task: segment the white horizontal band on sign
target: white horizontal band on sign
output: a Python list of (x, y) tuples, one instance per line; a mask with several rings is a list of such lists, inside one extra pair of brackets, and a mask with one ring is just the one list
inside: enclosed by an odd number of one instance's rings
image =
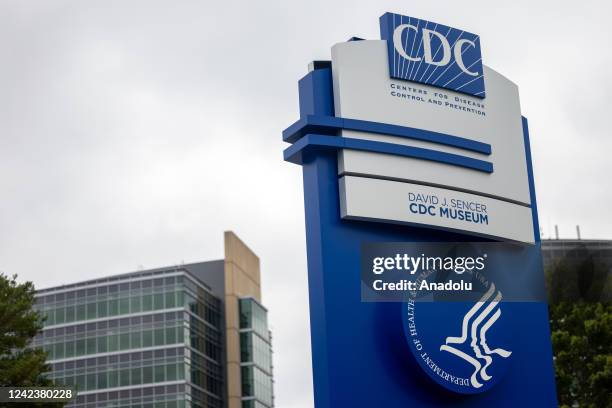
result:
[(342, 219), (354, 219), (404, 224), (411, 224), (456, 231), (458, 232), (529, 243), (534, 243), (534, 234), (531, 208), (526, 206), (482, 196), (435, 187), (409, 183), (352, 176), (345, 176), (339, 179), (341, 215)]

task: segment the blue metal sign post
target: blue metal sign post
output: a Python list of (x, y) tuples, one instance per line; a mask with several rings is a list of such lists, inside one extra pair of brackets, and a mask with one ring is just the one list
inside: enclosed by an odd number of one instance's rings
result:
[[(515, 336), (512, 351), (512, 359), (503, 378), (485, 392), (468, 395), (451, 391), (439, 385), (425, 373), (411, 352), (405, 328), (405, 304), (366, 302), (361, 300), (360, 259), (363, 243), (406, 242), (446, 242), (491, 241), (460, 233), (414, 226), (341, 219), (337, 149), (357, 147), (344, 143), (336, 128), (343, 123), (334, 122), (334, 100), (330, 62), (315, 62), (311, 71), (299, 81), (300, 120), (284, 132), (284, 140), (293, 144), (285, 151), (285, 160), (301, 165), (303, 169), (310, 311), (315, 402), (316, 408), (359, 407), (427, 407), (436, 406), (471, 407), (556, 407), (553, 365), (546, 302), (509, 302), (504, 305), (504, 323)], [(523, 123), (535, 239), (538, 241), (538, 224), (526, 119)], [(431, 303), (423, 306), (421, 318), (437, 325), (441, 308), (455, 307), (452, 303)], [(314, 122), (308, 120), (309, 115), (327, 119)], [(542, 267), (538, 282), (543, 285)]]

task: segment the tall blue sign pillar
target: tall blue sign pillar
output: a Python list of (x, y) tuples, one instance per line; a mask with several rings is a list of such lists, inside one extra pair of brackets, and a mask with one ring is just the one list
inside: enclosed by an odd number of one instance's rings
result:
[[(339, 44), (332, 49), (332, 61), (312, 62), (310, 72), (299, 81), (300, 119), (283, 132), (283, 139), (291, 145), (284, 151), (284, 160), (301, 165), (303, 170), (315, 407), (420, 407), (443, 406), (476, 407), (556, 406), (554, 378), (546, 302), (537, 295), (543, 288), (542, 266), (535, 250), (539, 241), (535, 196), (526, 120), (508, 104), (498, 103), (493, 95), (506, 96), (494, 73), (484, 71), (483, 66), (466, 60), (474, 57), (472, 50), (461, 54), (462, 47), (479, 46), (477, 36), (455, 35), (449, 27), (386, 13), (381, 19), (382, 41), (361, 41)], [(367, 297), (387, 273), (375, 272), (376, 285), (369, 281), (370, 265), (383, 265), (400, 273), (399, 258), (431, 260), (437, 272), (446, 265), (435, 263), (440, 250), (457, 274), (459, 264), (477, 269), (478, 262), (491, 264), (497, 275), (489, 276), (477, 298), (419, 302), (407, 297), (373, 300)], [(517, 121), (520, 140), (507, 147), (488, 133), (486, 126), (497, 125), (496, 105), (518, 117), (501, 124), (513, 131)], [(504, 154), (518, 147), (524, 170), (524, 188), (505, 167), (517, 167)], [(459, 70), (450, 77), (443, 70), (447, 55), (464, 56), (466, 61), (454, 61)], [(473, 121), (480, 134), (470, 138), (470, 127), (451, 129), (453, 124)], [(462, 85), (473, 79), (452, 83), (463, 71), (470, 77), (478, 76), (478, 80)], [(470, 263), (461, 251), (477, 254)], [(394, 267), (374, 259), (394, 259)], [(510, 248), (499, 249), (496, 245), (510, 242)], [(415, 64), (402, 66), (399, 57)], [(501, 305), (502, 292), (509, 300)], [(416, 278), (420, 274), (412, 272), (406, 276)], [(501, 182), (506, 190), (495, 190)], [(470, 280), (477, 283), (475, 270)]]

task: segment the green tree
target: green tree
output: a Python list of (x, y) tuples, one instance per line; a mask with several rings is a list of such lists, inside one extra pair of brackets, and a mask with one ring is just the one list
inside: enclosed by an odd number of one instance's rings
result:
[(575, 406), (593, 408), (612, 407), (612, 305), (602, 303), (571, 303), (564, 302), (550, 306), (552, 337), (553, 348), (555, 356), (555, 363), (558, 399), (561, 406), (571, 407)]
[(42, 329), (42, 317), (40, 313), (33, 309), (34, 301), (34, 287), (31, 282), (17, 283), (16, 276), (8, 277), (0, 272), (0, 386), (26, 387), (33, 386), (49, 386), (53, 383), (43, 375), (48, 369), (46, 362), (46, 353), (41, 349), (28, 347), (32, 338)]
[(612, 304), (610, 300), (610, 280), (609, 267), (595, 263), (589, 254), (574, 253), (572, 256), (549, 265), (546, 272), (549, 302), (549, 309), (557, 388), (558, 402), (561, 407), (600, 408), (612, 408)]

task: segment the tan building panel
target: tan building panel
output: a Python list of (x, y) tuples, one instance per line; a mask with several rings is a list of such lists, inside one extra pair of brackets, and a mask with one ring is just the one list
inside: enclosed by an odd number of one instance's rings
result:
[(232, 231), (225, 231), (224, 236), (225, 260), (224, 268), (225, 278), (225, 302), (226, 324), (227, 377), (228, 401), (229, 408), (241, 408), (242, 401), (240, 361), (240, 337), (239, 333), (240, 325), (238, 300), (242, 297), (252, 297), (261, 302), (260, 273), (260, 266), (259, 259)]

